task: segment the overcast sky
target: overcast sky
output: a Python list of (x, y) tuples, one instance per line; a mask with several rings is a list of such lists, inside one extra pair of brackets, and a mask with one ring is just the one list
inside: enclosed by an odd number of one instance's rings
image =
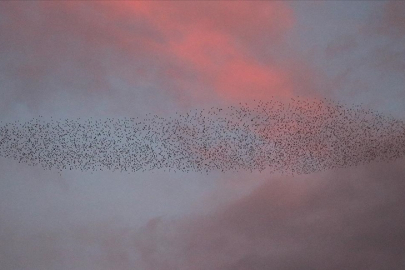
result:
[[(164, 116), (197, 108), (221, 107), (248, 101), (295, 97), (326, 98), (348, 104), (354, 103), (405, 121), (405, 3), (400, 1), (298, 1), (224, 2), (148, 1), (127, 2), (65, 1), (2, 1), (0, 5), (0, 120), (3, 124), (18, 120), (24, 121), (39, 117), (68, 118), (144, 117), (148, 112)], [(297, 176), (251, 172), (227, 173), (211, 172), (207, 174), (158, 171), (128, 174), (109, 172), (48, 171), (0, 157), (0, 268), (6, 270), (81, 269), (198, 270), (342, 269), (405, 269), (405, 159)]]

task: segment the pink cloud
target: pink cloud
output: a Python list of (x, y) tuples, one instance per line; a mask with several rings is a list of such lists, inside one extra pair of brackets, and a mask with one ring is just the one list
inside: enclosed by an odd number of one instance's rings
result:
[[(28, 5), (2, 4), (10, 15), (0, 30), (6, 41), (7, 55), (19, 55), (19, 62), (13, 59), (7, 75), (15, 84), (14, 98), (35, 106), (50, 97), (57, 95), (62, 91), (75, 98), (108, 97), (112, 107), (121, 110), (134, 108), (132, 101), (141, 101), (150, 95), (151, 102), (158, 97), (188, 108), (207, 102), (236, 102), (254, 99), (268, 100), (273, 96), (290, 97), (297, 93), (316, 93), (314, 83), (319, 75), (301, 58), (286, 46), (285, 34), (294, 27), (295, 17), (288, 3), (278, 2), (113, 2), (72, 3), (39, 2)], [(270, 47), (274, 55), (282, 50), (285, 56), (281, 61), (268, 53)], [(124, 92), (122, 86), (133, 89)], [(146, 88), (149, 93), (139, 91)], [(31, 94), (34, 98), (24, 98)]]
[(194, 72), (198, 81), (225, 99), (264, 98), (272, 94), (287, 95), (291, 90), (285, 72), (274, 63), (267, 66), (259, 63), (249, 55), (250, 47), (256, 44), (266, 42), (268, 46), (282, 42), (283, 33), (293, 26), (293, 14), (287, 5), (279, 3), (253, 3), (243, 2), (233, 3), (221, 2), (165, 3), (143, 2), (141, 3), (127, 3), (122, 6), (110, 4), (115, 9), (128, 9), (128, 16), (132, 12), (142, 17), (163, 36), (165, 41), (159, 49), (167, 55), (173, 57), (175, 61), (180, 61), (181, 66)]

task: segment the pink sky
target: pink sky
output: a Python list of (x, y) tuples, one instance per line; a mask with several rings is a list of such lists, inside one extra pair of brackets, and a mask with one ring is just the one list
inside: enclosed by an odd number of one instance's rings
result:
[[(149, 112), (165, 116), (192, 109), (225, 106), (257, 100), (283, 99), (301, 96), (309, 99), (326, 98), (349, 104), (361, 104), (368, 108), (405, 120), (405, 6), (402, 2), (290, 1), (124, 1), (56, 1), (10, 2), (0, 2), (0, 119), (3, 123), (39, 117), (70, 118), (142, 117)], [(219, 270), (312, 269), (405, 269), (403, 236), (405, 203), (403, 199), (405, 172), (404, 159), (388, 164), (374, 164), (296, 177), (245, 172), (224, 174), (138, 173), (134, 174), (65, 172), (61, 175), (0, 158), (0, 269), (138, 269), (142, 270), (201, 269)]]

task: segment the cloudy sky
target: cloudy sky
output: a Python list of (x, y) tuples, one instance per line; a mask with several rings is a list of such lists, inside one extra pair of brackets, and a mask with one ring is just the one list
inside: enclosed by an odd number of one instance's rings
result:
[[(354, 103), (405, 121), (405, 3), (398, 1), (338, 1), (222, 2), (150, 1), (140, 2), (51, 1), (13, 2), (0, 2), (0, 121), (4, 123), (29, 120), (36, 117), (71, 118), (142, 117), (149, 113), (163, 116), (196, 108), (220, 107), (248, 101), (295, 97), (331, 99), (346, 104)], [(0, 268), (7, 270), (79, 269), (200, 270), (333, 269), (405, 269), (405, 159), (297, 176), (253, 172), (225, 173), (214, 172), (204, 175), (198, 173), (150, 172), (126, 174), (111, 172), (44, 171), (41, 167), (33, 167), (0, 157)]]

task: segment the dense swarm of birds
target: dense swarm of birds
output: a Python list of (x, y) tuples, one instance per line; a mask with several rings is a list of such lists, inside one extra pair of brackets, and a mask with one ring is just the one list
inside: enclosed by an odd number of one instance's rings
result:
[(161, 169), (167, 171), (200, 172), (241, 170), (301, 174), (306, 174), (329, 169), (345, 167), (368, 163), (372, 161), (389, 161), (405, 156), (405, 123), (401, 121), (358, 106), (347, 107), (328, 100), (313, 100), (291, 99), (291, 102), (270, 101), (266, 102), (260, 101), (254, 105), (242, 104), (225, 108), (215, 108), (191, 111), (165, 118), (155, 115), (140, 121), (135, 118), (96, 120), (92, 119), (60, 120), (45, 121), (42, 117), (23, 123), (18, 121), (0, 126), (0, 156), (17, 160), (34, 166), (39, 165), (46, 169), (94, 171), (109, 170), (131, 172)]

